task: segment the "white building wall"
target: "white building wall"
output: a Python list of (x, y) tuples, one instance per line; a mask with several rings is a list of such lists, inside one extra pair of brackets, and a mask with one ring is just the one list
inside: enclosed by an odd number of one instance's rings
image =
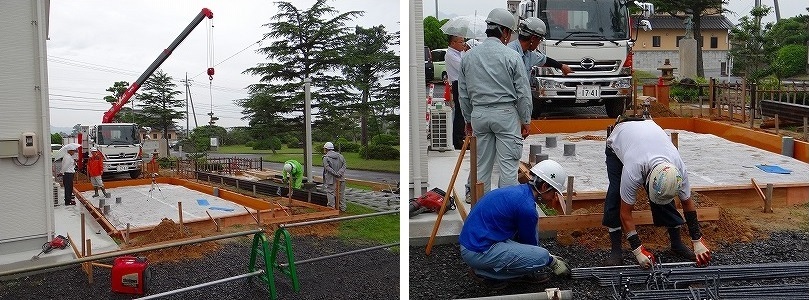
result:
[[(633, 63), (635, 69), (649, 72), (657, 76), (661, 76), (661, 72), (657, 68), (663, 65), (666, 59), (670, 59), (670, 63), (673, 67), (680, 68), (679, 55), (677, 51), (634, 51)], [(715, 77), (720, 77), (722, 63), (728, 61), (728, 51), (703, 51), (703, 65), (705, 74), (705, 78)], [(677, 74), (677, 69), (674, 73)]]
[[(5, 254), (38, 249), (49, 240), (54, 231), (51, 176), (50, 147), (46, 61), (47, 9), (49, 1), (43, 0), (30, 0), (20, 1), (2, 0), (0, 4), (0, 74), (0, 140), (19, 140), (22, 132), (36, 132), (39, 151), (39, 156), (28, 159), (0, 158), (0, 232), (0, 254)], [(30, 166), (20, 166), (21, 163)]]
[(408, 63), (409, 71), (409, 101), (410, 116), (409, 143), (409, 191), (410, 199), (420, 196), (428, 189), (428, 175), (427, 152), (428, 143), (426, 133), (427, 128), (425, 119), (426, 113), (426, 91), (425, 84), (424, 47), (423, 24), (422, 20), (423, 10), (423, 3), (419, 0), (409, 2), (409, 20), (408, 24), (410, 34), (408, 40), (410, 58)]

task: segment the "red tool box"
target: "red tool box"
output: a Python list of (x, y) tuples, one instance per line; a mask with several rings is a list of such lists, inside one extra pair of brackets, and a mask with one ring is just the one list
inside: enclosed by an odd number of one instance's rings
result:
[(151, 276), (148, 266), (148, 262), (145, 257), (123, 256), (115, 259), (112, 267), (111, 276), (111, 287), (112, 291), (117, 293), (136, 294), (142, 295), (146, 293), (149, 279)]

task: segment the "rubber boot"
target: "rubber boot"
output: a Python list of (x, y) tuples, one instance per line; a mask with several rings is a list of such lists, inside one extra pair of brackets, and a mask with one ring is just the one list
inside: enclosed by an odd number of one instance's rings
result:
[(101, 188), (102, 193), (105, 197), (106, 198), (110, 198), (111, 196), (111, 194), (107, 193), (105, 189), (103, 188)]
[(95, 197), (94, 198), (99, 196), (98, 192), (98, 188), (96, 187), (94, 187), (94, 190), (95, 194), (91, 197)]
[(671, 249), (672, 253), (679, 257), (693, 261), (696, 259), (694, 252), (682, 242), (680, 234), (680, 228), (675, 227), (671, 228), (667, 228), (667, 232), (668, 232), (671, 243)]
[(605, 266), (615, 266), (622, 265), (623, 261), (622, 250), (622, 246), (623, 230), (616, 230), (618, 231), (609, 232), (609, 234), (611, 245), (611, 249), (609, 258), (605, 262)]

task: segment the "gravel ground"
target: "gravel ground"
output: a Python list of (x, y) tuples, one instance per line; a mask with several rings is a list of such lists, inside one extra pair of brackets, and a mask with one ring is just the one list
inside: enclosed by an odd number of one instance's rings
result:
[[(295, 293), (288, 278), (275, 271), (276, 291), (280, 299), (399, 299), (400, 278), (399, 273), (399, 254), (388, 250), (375, 250), (367, 252), (296, 266), (301, 288), (300, 293)], [(89, 285), (86, 277), (77, 265), (66, 269), (0, 282), (0, 299), (133, 299), (137, 296), (112, 293), (110, 289), (110, 270), (103, 268), (94, 268), (95, 284)], [(227, 244), (218, 251), (200, 259), (177, 262), (155, 263), (150, 264), (152, 276), (148, 285), (150, 295), (237, 275), (247, 273), (251, 241), (244, 239)], [(258, 278), (242, 279), (207, 287), (161, 299), (269, 299), (269, 290)], [(369, 247), (373, 245), (351, 243), (335, 238), (296, 236), (292, 242), (296, 260), (312, 258), (334, 253)]]
[[(601, 287), (593, 280), (567, 280), (555, 277), (548, 283), (540, 285), (512, 284), (502, 290), (494, 291), (480, 285), (469, 277), (468, 268), (461, 259), (457, 244), (435, 246), (430, 257), (424, 255), (425, 247), (410, 247), (409, 294), (411, 299), (453, 299), (542, 292), (545, 288), (557, 287), (563, 290), (572, 290), (575, 299), (607, 299), (613, 294), (610, 287)], [(771, 234), (769, 238), (748, 243), (739, 243), (726, 245), (713, 253), (712, 265), (717, 265), (809, 261), (809, 232), (778, 232)], [(602, 261), (608, 256), (608, 251), (591, 251), (579, 246), (564, 247), (559, 245), (553, 240), (544, 240), (540, 242), (552, 253), (564, 257), (571, 268), (600, 266)], [(730, 282), (726, 285), (781, 284), (797, 283), (809, 285), (809, 277), (784, 279), (746, 282)], [(624, 250), (624, 264), (631, 264), (635, 261), (630, 251)], [(663, 262), (673, 262), (684, 261), (663, 258)]]

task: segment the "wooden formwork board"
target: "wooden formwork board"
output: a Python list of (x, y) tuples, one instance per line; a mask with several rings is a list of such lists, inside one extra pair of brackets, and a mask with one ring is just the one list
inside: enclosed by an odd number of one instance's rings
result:
[[(577, 230), (602, 227), (602, 222), (603, 214), (597, 213), (592, 214), (570, 215), (564, 215), (540, 217), (538, 228), (541, 231), (568, 230)], [(697, 213), (699, 221), (714, 221), (719, 219), (720, 214), (719, 207), (707, 207), (697, 209)], [(648, 225), (653, 224), (651, 211), (632, 211), (633, 218), (635, 225)], [(683, 212), (680, 208), (680, 213)]]
[[(219, 226), (226, 227), (235, 225), (256, 224), (254, 216), (257, 210), (262, 224), (276, 224), (326, 218), (339, 215), (339, 211), (303, 201), (295, 200), (288, 202), (287, 198), (274, 202), (245, 195), (219, 187), (219, 197), (239, 205), (253, 209), (252, 211), (241, 214), (218, 218)], [(81, 201), (91, 214), (105, 229), (109, 235), (123, 235), (122, 231), (114, 227), (101, 212), (82, 196), (81, 192), (93, 189), (90, 183), (77, 183), (74, 188), (74, 194)], [(215, 187), (183, 179), (168, 177), (159, 177), (155, 179), (157, 183), (181, 186), (207, 194), (212, 194)], [(105, 182), (105, 187), (110, 188), (152, 184), (152, 178), (148, 179), (137, 179)], [(207, 219), (184, 223), (184, 226), (195, 228), (216, 227), (212, 221)], [(315, 212), (293, 215), (289, 215), (287, 209), (292, 206), (302, 207), (314, 210)], [(130, 228), (130, 234), (144, 233), (150, 231), (153, 226)], [(281, 207), (286, 204), (287, 208)]]

